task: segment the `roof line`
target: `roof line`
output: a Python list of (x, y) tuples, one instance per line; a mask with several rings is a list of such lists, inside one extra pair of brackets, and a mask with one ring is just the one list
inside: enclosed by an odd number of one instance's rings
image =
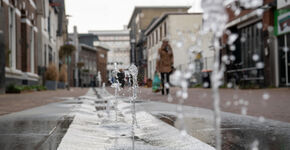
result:
[(84, 47), (91, 50), (97, 51), (98, 50), (94, 47), (91, 47), (91, 46), (81, 43), (80, 42), (80, 46), (83, 47)]
[(183, 5), (185, 6), (135, 6), (135, 7), (131, 16), (128, 24), (127, 27), (129, 29), (132, 22), (133, 18), (137, 11), (137, 10), (141, 9), (145, 8), (143, 9), (150, 8), (156, 9), (161, 8), (186, 8), (190, 9), (192, 7), (188, 5)]

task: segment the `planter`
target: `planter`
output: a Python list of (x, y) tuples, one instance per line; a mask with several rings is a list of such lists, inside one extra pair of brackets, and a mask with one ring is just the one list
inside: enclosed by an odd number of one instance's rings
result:
[(65, 82), (58, 82), (58, 84), (57, 88), (61, 89), (65, 89), (66, 87), (66, 86)]
[(45, 86), (47, 89), (48, 90), (56, 90), (57, 88), (57, 81), (46, 80), (45, 85)]

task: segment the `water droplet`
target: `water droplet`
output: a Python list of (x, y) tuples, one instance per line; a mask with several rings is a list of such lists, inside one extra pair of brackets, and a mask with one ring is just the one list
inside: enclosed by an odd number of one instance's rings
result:
[(270, 96), (268, 93), (264, 93), (263, 95), (263, 99), (266, 100), (267, 100), (271, 97)]
[(258, 16), (262, 16), (264, 12), (264, 10), (262, 9), (257, 9), (256, 11)]
[(232, 88), (233, 86), (233, 84), (231, 82), (227, 84), (228, 89), (229, 88)]
[(182, 97), (183, 99), (187, 99), (188, 97), (188, 93), (187, 92), (183, 92)]
[(256, 62), (256, 67), (259, 69), (263, 69), (264, 67), (264, 63), (262, 62), (258, 62), (257, 64)]
[(223, 63), (224, 62), (227, 62), (228, 60), (228, 56), (226, 55), (225, 54), (222, 58)]
[(254, 61), (258, 61), (259, 59), (259, 55), (255, 54), (252, 56), (252, 58)]
[(234, 12), (235, 16), (237, 16), (241, 13), (241, 9), (236, 9)]
[(263, 24), (261, 22), (257, 24), (257, 28), (260, 29), (264, 28), (263, 27)]
[(236, 46), (234, 45), (230, 45), (230, 49), (231, 51), (235, 51), (236, 50)]
[(203, 85), (204, 88), (208, 88), (209, 87), (209, 83), (208, 82), (204, 82)]
[(230, 59), (231, 61), (235, 61), (236, 59), (237, 58), (233, 55), (230, 55)]
[(283, 50), (286, 54), (286, 52), (289, 52), (289, 48), (285, 46), (284, 48), (283, 46)]
[(228, 39), (228, 45), (232, 45), (237, 39), (238, 38), (238, 34), (231, 34)]
[(180, 134), (182, 135), (180, 136), (186, 136), (187, 135), (187, 131), (185, 130), (181, 130)]
[(246, 37), (244, 36), (241, 37), (241, 41), (243, 44), (246, 40)]
[(226, 104), (227, 107), (231, 106), (232, 102), (231, 104), (231, 101), (227, 101)]
[(258, 122), (264, 122), (265, 120), (265, 118), (261, 116), (260, 116), (258, 120), (260, 121)]
[(179, 48), (183, 47), (183, 43), (180, 41), (179, 40), (176, 44), (177, 47)]
[(274, 29), (274, 27), (272, 26), (268, 26), (268, 32), (272, 32)]
[(257, 140), (256, 140), (252, 143), (251, 148), (251, 150), (259, 150), (259, 147), (258, 149), (259, 145), (259, 141)]
[(171, 88), (170, 87), (170, 86), (167, 82), (165, 85), (166, 90), (167, 89)]
[(241, 112), (242, 115), (247, 115), (247, 107), (242, 107)]

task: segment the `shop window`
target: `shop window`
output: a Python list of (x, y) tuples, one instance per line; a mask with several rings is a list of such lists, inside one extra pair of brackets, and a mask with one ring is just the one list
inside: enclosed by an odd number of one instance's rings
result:
[(258, 28), (257, 26), (260, 22), (253, 24), (248, 26), (241, 29), (240, 30), (240, 34), (241, 38), (243, 38), (240, 43), (241, 45), (241, 50), (240, 48), (241, 56), (241, 64), (243, 68), (248, 68), (255, 67), (257, 62), (252, 59), (254, 55), (258, 55), (260, 59), (259, 61), (263, 61), (263, 53), (262, 48), (263, 50), (262, 33), (262, 29)]

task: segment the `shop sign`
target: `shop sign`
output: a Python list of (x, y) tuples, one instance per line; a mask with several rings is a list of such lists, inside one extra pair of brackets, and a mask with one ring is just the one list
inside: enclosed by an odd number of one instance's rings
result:
[(290, 6), (290, 0), (277, 0), (277, 9), (285, 8)]
[(275, 17), (275, 35), (277, 36), (288, 33), (290, 32), (290, 9), (282, 9), (280, 10), (276, 10), (274, 15)]

